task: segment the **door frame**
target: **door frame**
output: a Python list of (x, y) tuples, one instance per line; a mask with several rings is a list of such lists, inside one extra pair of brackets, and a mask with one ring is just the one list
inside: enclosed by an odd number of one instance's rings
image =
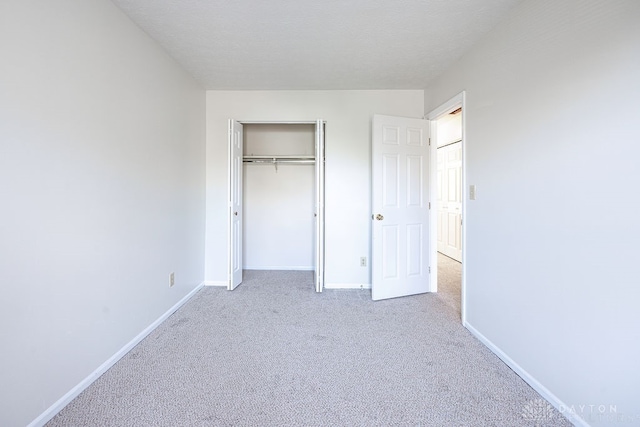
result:
[[(294, 125), (298, 124), (315, 125), (315, 147), (314, 151), (316, 156), (315, 163), (315, 205), (315, 221), (314, 230), (315, 234), (314, 245), (314, 287), (317, 292), (321, 292), (324, 288), (325, 267), (324, 263), (325, 241), (325, 214), (324, 210), (325, 202), (325, 131), (326, 121), (322, 119), (310, 121), (273, 121), (239, 120), (229, 118), (229, 126), (231, 130), (231, 123), (236, 122), (242, 126), (255, 124), (264, 125), (276, 124), (281, 125)], [(229, 217), (228, 236), (228, 262), (227, 287), (229, 291), (237, 287), (233, 285), (232, 274), (232, 221), (232, 209), (228, 208)], [(229, 152), (228, 169), (228, 191), (229, 205), (231, 208), (232, 200), (231, 184), (234, 171), (231, 159), (231, 132), (229, 131), (227, 144)], [(236, 172), (242, 175), (243, 171), (243, 165), (241, 161)], [(240, 254), (240, 264), (244, 263)], [(243, 222), (243, 213), (240, 218)]]
[[(466, 325), (466, 267), (467, 263), (466, 250), (467, 246), (466, 231), (468, 222), (467, 209), (466, 157), (466, 116), (467, 112), (466, 103), (466, 92), (462, 91), (431, 111), (425, 118), (429, 120), (431, 128), (430, 161), (430, 188), (431, 194), (435, 195), (437, 190), (437, 124), (436, 122), (438, 118), (460, 107), (462, 108), (462, 135), (461, 139), (462, 159), (461, 183), (462, 189), (462, 212), (463, 224), (461, 232), (462, 248), (461, 304), (461, 320), (463, 325)], [(432, 214), (438, 210), (437, 197), (432, 197), (431, 216), (429, 226), (431, 233), (430, 256), (435, 262), (436, 268), (432, 269), (430, 277), (430, 292), (437, 292), (438, 275), (437, 270), (437, 214)]]

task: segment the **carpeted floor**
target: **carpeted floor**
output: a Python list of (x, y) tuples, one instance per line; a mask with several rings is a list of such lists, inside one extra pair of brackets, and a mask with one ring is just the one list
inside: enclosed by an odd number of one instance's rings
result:
[(461, 316), (461, 292), (460, 288), (461, 284), (461, 278), (462, 272), (461, 263), (454, 260), (442, 254), (438, 253), (438, 296), (448, 305), (455, 310), (459, 317)]
[(459, 287), (441, 285), (439, 294), (430, 294), (373, 302), (367, 290), (326, 290), (320, 294), (314, 293), (312, 273), (288, 271), (246, 271), (243, 284), (232, 293), (222, 288), (205, 288), (165, 322), (49, 422), (48, 426), (456, 426), (570, 426), (568, 422), (460, 324)]

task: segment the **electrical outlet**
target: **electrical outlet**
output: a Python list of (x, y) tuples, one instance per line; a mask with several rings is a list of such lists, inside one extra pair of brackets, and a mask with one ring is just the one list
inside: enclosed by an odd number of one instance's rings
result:
[(360, 266), (362, 267), (366, 267), (367, 265), (367, 258), (365, 257), (361, 257), (360, 260)]
[(175, 276), (174, 272), (171, 272), (170, 275), (170, 287), (174, 286), (175, 282)]

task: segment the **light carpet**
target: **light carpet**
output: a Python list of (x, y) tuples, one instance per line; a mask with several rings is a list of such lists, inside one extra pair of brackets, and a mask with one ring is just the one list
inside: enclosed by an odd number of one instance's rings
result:
[(462, 267), (461, 263), (439, 253), (438, 254), (438, 296), (448, 305), (455, 310), (459, 317), (461, 317), (461, 283)]
[(459, 305), (455, 309), (455, 295), (428, 294), (373, 302), (369, 290), (326, 290), (321, 294), (314, 293), (312, 273), (291, 271), (245, 271), (243, 284), (232, 292), (219, 288), (204, 288), (50, 421), (47, 426), (482, 426), (569, 426), (569, 422), (473, 336), (460, 324)]

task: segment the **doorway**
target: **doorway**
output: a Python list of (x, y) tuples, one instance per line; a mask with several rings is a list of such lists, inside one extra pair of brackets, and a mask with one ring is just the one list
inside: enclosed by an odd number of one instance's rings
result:
[(437, 252), (462, 263), (462, 181), (462, 125), (461, 121), (462, 109), (458, 108), (453, 111), (438, 118), (436, 122), (437, 170), (437, 219), (438, 223), (437, 234)]
[(464, 263), (465, 241), (465, 215), (466, 210), (465, 193), (465, 185), (464, 102), (465, 96), (462, 92), (431, 112), (428, 117), (431, 122), (431, 147), (434, 182), (434, 203), (431, 227), (436, 231), (432, 241), (432, 253), (436, 262), (435, 275), (432, 279), (432, 290), (438, 290), (451, 305), (459, 309), (462, 322), (466, 322), (465, 306)]

